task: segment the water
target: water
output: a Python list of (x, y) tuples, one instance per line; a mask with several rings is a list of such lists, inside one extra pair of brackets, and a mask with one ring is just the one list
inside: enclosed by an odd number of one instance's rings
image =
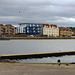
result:
[[(16, 54), (20, 53), (18, 54), (23, 53), (33, 53), (48, 52), (63, 51), (74, 51), (75, 49), (75, 40), (11, 40), (9, 41), (5, 40), (3, 41), (4, 40), (0, 41), (0, 54)], [(19, 62), (32, 63), (56, 63), (58, 59), (61, 59), (62, 62), (75, 62), (75, 56), (74, 55), (72, 56), (55, 57), (51, 57), (43, 58), (39, 59), (41, 58), (37, 59), (33, 59), (19, 60)]]

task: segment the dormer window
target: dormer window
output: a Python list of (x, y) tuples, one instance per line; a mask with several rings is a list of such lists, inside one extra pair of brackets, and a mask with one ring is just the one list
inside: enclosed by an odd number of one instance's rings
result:
[(45, 27), (48, 28), (48, 26)]

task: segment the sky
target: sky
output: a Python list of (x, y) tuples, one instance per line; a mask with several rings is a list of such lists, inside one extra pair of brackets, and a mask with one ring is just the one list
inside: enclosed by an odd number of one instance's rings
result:
[(75, 27), (75, 0), (0, 0), (0, 24), (7, 24), (18, 25), (20, 23), (42, 23), (51, 24), (55, 24), (61, 27), (61, 26), (64, 27)]

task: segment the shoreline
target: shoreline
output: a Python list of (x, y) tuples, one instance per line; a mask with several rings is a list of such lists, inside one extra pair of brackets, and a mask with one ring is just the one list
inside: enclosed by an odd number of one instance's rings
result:
[(59, 67), (58, 64), (30, 64), (26, 63), (28, 64), (22, 63), (1, 63), (0, 61), (0, 75), (59, 75), (57, 74), (62, 75), (75, 75), (75, 64), (71, 64), (67, 65), (65, 64), (61, 64)]
[(36, 38), (30, 37), (0, 37), (0, 40), (58, 40), (69, 39), (73, 39), (71, 40), (75, 39), (75, 38), (44, 38), (42, 37), (38, 38), (34, 37)]

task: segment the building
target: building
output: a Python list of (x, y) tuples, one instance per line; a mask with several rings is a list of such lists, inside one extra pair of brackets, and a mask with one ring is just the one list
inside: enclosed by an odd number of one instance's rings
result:
[(15, 35), (15, 27), (10, 24), (6, 25), (5, 25), (4, 29), (4, 33), (8, 35)]
[(75, 27), (67, 27), (70, 28), (72, 31), (72, 36), (75, 36)]
[(59, 29), (57, 25), (49, 24), (42, 24), (42, 32), (43, 36), (54, 37), (60, 36), (59, 35)]
[(59, 28), (59, 35), (62, 37), (71, 37), (72, 33), (72, 30), (70, 28), (60, 27)]
[(3, 24), (0, 24), (0, 35), (3, 35), (4, 33), (4, 28), (3, 30), (4, 26)]
[(20, 23), (19, 25), (21, 26), (17, 27), (16, 28), (16, 34), (20, 34), (18, 33), (28, 35), (41, 36), (42, 35), (42, 31), (41, 24), (35, 23)]
[(75, 36), (75, 30), (70, 29), (72, 30), (71, 33), (72, 36)]
[(0, 35), (10, 36), (8, 35), (12, 36), (15, 35), (15, 27), (10, 24), (6, 25), (0, 24)]

